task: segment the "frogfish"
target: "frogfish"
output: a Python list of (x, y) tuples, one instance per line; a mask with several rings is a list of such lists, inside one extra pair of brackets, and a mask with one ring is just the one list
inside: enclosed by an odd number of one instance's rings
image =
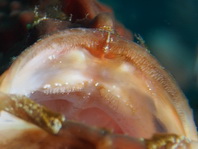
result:
[[(21, 53), (11, 65), (0, 77), (0, 149), (6, 149), (107, 149), (198, 149), (198, 138), (195, 124), (193, 119), (193, 115), (186, 98), (172, 77), (149, 52), (145, 46), (133, 42), (133, 35), (120, 23), (115, 18), (111, 9), (103, 4), (94, 0), (63, 0), (59, 2), (60, 8), (55, 16), (52, 11), (49, 16), (44, 13), (49, 5), (43, 2), (37, 8), (35, 12), (35, 21), (33, 25), (38, 35), (37, 41)], [(52, 7), (53, 11), (57, 7)]]

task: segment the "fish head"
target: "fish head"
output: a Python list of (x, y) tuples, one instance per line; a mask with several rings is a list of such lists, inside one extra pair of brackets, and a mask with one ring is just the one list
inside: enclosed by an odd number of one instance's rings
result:
[[(14, 132), (0, 140), (0, 147), (11, 148), (23, 145), (25, 149), (31, 146), (36, 149), (52, 147), (56, 149), (63, 148), (84, 148), (91, 146), (90, 148), (106, 148), (115, 147), (145, 149), (182, 148), (196, 148), (197, 134), (191, 110), (185, 97), (174, 80), (150, 53), (145, 47), (137, 44), (132, 41), (127, 31), (118, 24), (113, 21), (112, 16), (105, 13), (97, 13), (99, 11), (94, 11), (96, 14), (89, 17), (85, 22), (76, 18), (74, 24), (72, 20), (69, 22), (58, 21), (58, 27), (64, 26), (62, 29), (54, 33), (48, 34), (49, 30), (45, 30), (46, 35), (28, 48), (15, 60), (11, 66), (0, 78), (0, 106), (2, 122), (0, 128), (7, 128), (1, 130), (0, 134), (9, 134), (10, 131)], [(98, 6), (93, 10), (101, 10), (96, 1), (89, 1)], [(52, 22), (57, 23), (57, 20), (49, 19), (47, 23)], [(109, 10), (106, 6), (104, 10)], [(75, 25), (80, 22), (80, 26)]]

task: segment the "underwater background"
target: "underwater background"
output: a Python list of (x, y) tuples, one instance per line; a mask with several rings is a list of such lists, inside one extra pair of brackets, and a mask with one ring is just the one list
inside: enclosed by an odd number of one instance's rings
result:
[[(142, 38), (144, 41), (146, 46), (150, 51), (158, 60), (174, 77), (187, 97), (194, 112), (195, 121), (198, 127), (198, 53), (198, 0), (149, 0), (99, 0), (109, 6), (114, 10), (115, 16), (121, 23), (135, 35)], [(40, 2), (37, 0), (0, 0), (0, 74), (10, 65), (12, 60), (24, 50), (29, 44), (27, 39), (30, 35), (28, 29), (28, 24), (32, 24), (34, 5)], [(140, 40), (134, 39), (137, 43)]]

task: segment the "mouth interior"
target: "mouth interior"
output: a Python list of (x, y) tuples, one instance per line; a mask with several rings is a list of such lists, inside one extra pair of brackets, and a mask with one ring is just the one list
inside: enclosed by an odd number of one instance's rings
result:
[[(147, 92), (147, 87), (145, 87), (145, 79), (141, 73), (132, 65), (128, 62), (124, 62), (120, 59), (116, 59), (114, 60), (105, 58), (101, 59), (94, 56), (84, 48), (77, 47), (71, 51), (67, 50), (68, 47), (64, 48), (59, 45), (56, 46), (60, 47), (54, 50), (44, 49), (43, 52), (35, 56), (28, 63), (24, 62), (24, 66), (17, 74), (12, 82), (12, 88), (10, 89), (10, 93), (15, 94), (25, 95), (37, 102), (47, 107), (53, 111), (64, 114), (66, 119), (80, 122), (88, 125), (107, 129), (114, 132), (114, 133), (125, 134), (138, 138), (140, 137), (149, 138), (156, 132), (155, 119), (156, 108), (152, 99)], [(31, 68), (36, 67), (35, 70)]]
[(92, 89), (85, 88), (80, 91), (69, 92), (53, 93), (55, 94), (50, 93), (46, 93), (41, 91), (36, 91), (30, 95), (30, 98), (54, 111), (65, 115), (65, 117), (69, 120), (75, 121), (86, 124), (90, 126), (92, 126), (106, 129), (119, 134), (123, 134), (125, 133), (121, 126), (116, 118), (115, 112), (114, 109), (110, 108), (107, 102), (103, 102), (107, 99), (101, 96), (100, 91), (93, 87), (92, 88)]

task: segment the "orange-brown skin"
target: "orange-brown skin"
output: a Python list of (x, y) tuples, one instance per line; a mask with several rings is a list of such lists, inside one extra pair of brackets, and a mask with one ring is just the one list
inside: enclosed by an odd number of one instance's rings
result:
[[(84, 47), (93, 57), (97, 58), (101, 61), (111, 60), (116, 63), (121, 61), (129, 63), (136, 69), (135, 74), (130, 74), (138, 79), (134, 80), (138, 85), (140, 91), (134, 92), (133, 97), (139, 96), (144, 97), (149, 97), (149, 102), (144, 103), (146, 108), (151, 102), (155, 109), (148, 112), (143, 108), (138, 107), (139, 112), (141, 113), (135, 112), (136, 115), (144, 113), (140, 117), (144, 118), (144, 114), (152, 114), (161, 120), (167, 129), (167, 130), (175, 128), (176, 136), (167, 133), (172, 133), (172, 131), (167, 131), (163, 140), (179, 137), (177, 135), (185, 136), (193, 140), (197, 141), (197, 135), (189, 106), (184, 96), (174, 81), (169, 75), (148, 52), (145, 48), (138, 45), (130, 41), (131, 35), (125, 28), (114, 20), (111, 9), (101, 4), (94, 0), (66, 0), (61, 2), (63, 3), (63, 12), (68, 16), (72, 13), (71, 20), (56, 20), (50, 17), (36, 25), (42, 31), (41, 35), (49, 34), (51, 35), (39, 41), (21, 55), (14, 63), (8, 71), (3, 74), (0, 79), (0, 91), (4, 92), (9, 94), (12, 86), (12, 82), (17, 75), (17, 73), (26, 64), (27, 60), (31, 60), (32, 57), (39, 54), (43, 49), (51, 45), (49, 43), (65, 46), (66, 50), (72, 50), (72, 47)], [(52, 140), (55, 149), (59, 149), (63, 147), (74, 148), (123, 148), (144, 149), (146, 148), (153, 149), (154, 147), (148, 145), (150, 142), (155, 145), (158, 144), (158, 149), (166, 149), (168, 141), (163, 145), (155, 142), (158, 138), (161, 139), (161, 137), (154, 138), (147, 142), (141, 141), (137, 139), (117, 135), (106, 132), (102, 129), (89, 127), (81, 124), (70, 122), (65, 122), (60, 132), (56, 135), (50, 134), (38, 128), (22, 132), (16, 137), (19, 139), (9, 140), (5, 143), (0, 142), (0, 147), (7, 148), (7, 149), (15, 147), (23, 146), (27, 148), (31, 145), (33, 149), (47, 148), (52, 147)], [(142, 130), (138, 130), (148, 138), (157, 133), (152, 124), (152, 122), (147, 124), (151, 134), (144, 133)], [(57, 54), (57, 56), (66, 54), (65, 50), (60, 50), (61, 52)], [(152, 87), (151, 88), (147, 86), (148, 80)], [(59, 33), (51, 34), (52, 29), (54, 32), (59, 31)], [(181, 142), (180, 143), (188, 144), (187, 141)], [(43, 26), (47, 27), (43, 32)], [(54, 27), (50, 26), (54, 22)], [(165, 107), (166, 105), (166, 110), (161, 110)], [(186, 148), (190, 147), (186, 144)], [(64, 29), (67, 31), (60, 31)], [(176, 144), (174, 141), (172, 144)]]

